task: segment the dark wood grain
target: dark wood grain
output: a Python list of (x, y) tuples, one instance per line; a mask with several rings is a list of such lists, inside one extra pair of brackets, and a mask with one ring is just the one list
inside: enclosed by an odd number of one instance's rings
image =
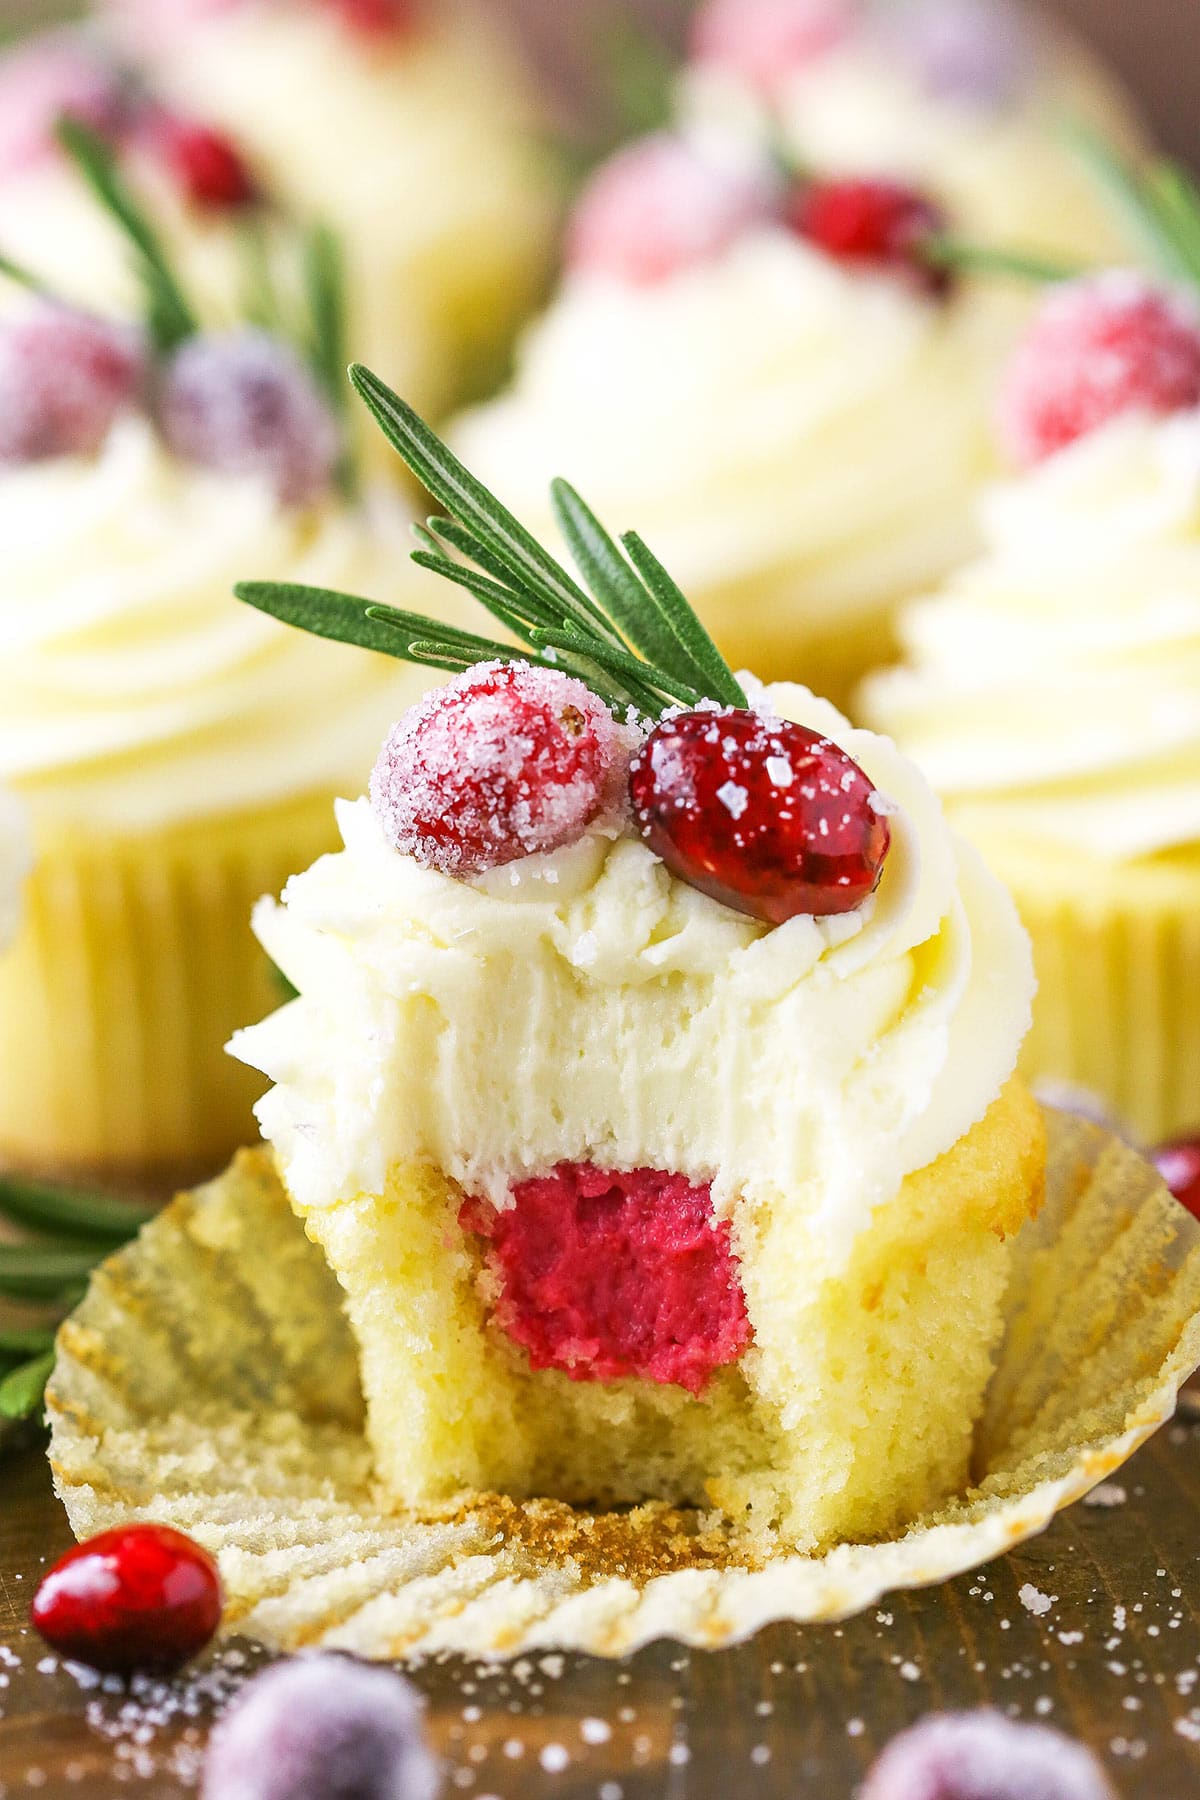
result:
[[(772, 1627), (747, 1646), (709, 1655), (660, 1644), (619, 1665), (584, 1658), (534, 1659), (490, 1673), (458, 1660), (417, 1670), (415, 1678), (429, 1700), (431, 1732), (448, 1765), (446, 1795), (509, 1800), (849, 1800), (872, 1755), (894, 1732), (930, 1709), (994, 1704), (1030, 1720), (1041, 1716), (1084, 1739), (1102, 1755), (1124, 1800), (1189, 1800), (1200, 1793), (1200, 1428), (1177, 1425), (1164, 1432), (1119, 1477), (1123, 1504), (1075, 1507), (1040, 1538), (973, 1576), (892, 1601), (840, 1627)], [(21, 1665), (0, 1669), (0, 1793), (95, 1800), (140, 1791), (167, 1800), (192, 1792), (211, 1704), (203, 1700), (199, 1717), (148, 1728), (146, 1743), (134, 1742), (136, 1721), (120, 1721), (127, 1695), (82, 1692), (70, 1673), (50, 1667), (24, 1619), (40, 1570), (70, 1541), (38, 1453), (31, 1450), (0, 1465), (0, 1643)], [(212, 1684), (229, 1687), (240, 1677), (218, 1666)]]

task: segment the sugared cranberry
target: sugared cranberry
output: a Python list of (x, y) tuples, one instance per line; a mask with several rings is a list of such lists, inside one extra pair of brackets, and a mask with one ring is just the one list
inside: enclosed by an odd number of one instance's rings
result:
[(160, 398), (160, 422), (165, 440), (177, 456), (226, 474), (266, 479), (285, 505), (301, 506), (320, 498), (328, 489), (341, 449), (340, 429), (313, 377), (289, 345), (262, 332), (246, 330), (224, 336), (192, 338), (178, 351), (166, 373)]
[(1114, 1793), (1097, 1761), (1084, 1746), (1045, 1726), (1018, 1724), (989, 1709), (975, 1712), (929, 1716), (895, 1738), (876, 1761), (860, 1791), (860, 1800), (1115, 1800)]
[(1164, 1144), (1152, 1151), (1152, 1158), (1170, 1191), (1195, 1218), (1200, 1219), (1200, 1137), (1178, 1139)]
[(117, 417), (136, 403), (145, 379), (145, 350), (137, 332), (65, 307), (45, 305), (0, 326), (0, 464), (12, 465), (71, 455), (90, 455), (99, 450)]
[(860, 905), (876, 887), (891, 838), (884, 805), (868, 777), (838, 745), (803, 726), (739, 710), (687, 712), (659, 723), (635, 759), (630, 780), (634, 814), (643, 838), (676, 876), (737, 911), (775, 925), (798, 915), (821, 916), (849, 911)]
[(419, 1699), (411, 1685), (391, 1670), (363, 1665), (345, 1657), (320, 1654), (278, 1663), (255, 1677), (213, 1731), (203, 1776), (202, 1800), (433, 1800), (439, 1789), (438, 1765), (423, 1740)]
[(922, 194), (902, 184), (881, 178), (847, 176), (798, 183), (788, 207), (788, 219), (792, 229), (833, 259), (848, 266), (899, 275), (926, 291), (940, 293), (947, 287), (948, 272), (936, 264), (928, 254), (931, 243), (947, 224), (941, 211)]
[(524, 663), (475, 665), (413, 707), (394, 728), (375, 765), (371, 781), (371, 800), (391, 844), (424, 865), (462, 879), (526, 856), (553, 851), (577, 839), (594, 819), (615, 803), (627, 763), (628, 735), (591, 690), (578, 680)]
[(561, 1164), (547, 1175), (520, 1181), (512, 1189), (511, 1204), (499, 1211), (485, 1200), (468, 1199), (459, 1212), (463, 1228), (488, 1240), (487, 1261), (500, 1290), (493, 1318), (525, 1350), (534, 1369), (555, 1368), (577, 1381), (609, 1381), (632, 1376), (700, 1393), (716, 1369), (737, 1360), (752, 1338), (727, 1222), (714, 1219), (710, 1188), (655, 1169), (611, 1173), (588, 1164)]
[(1016, 101), (1031, 80), (1035, 62), (1027, 19), (1007, 0), (907, 0), (907, 4), (881, 18), (887, 51), (908, 68), (931, 96), (977, 107), (996, 107)]
[(60, 31), (40, 37), (0, 58), (0, 174), (13, 173), (58, 154), (54, 129), (65, 114), (112, 140), (120, 135), (126, 122), (126, 92), (120, 75), (83, 37)]
[(63, 1656), (115, 1674), (168, 1673), (180, 1668), (207, 1644), (221, 1623), (222, 1595), (217, 1567), (207, 1552), (183, 1533), (162, 1525), (134, 1524), (104, 1533), (70, 1549), (41, 1581), (32, 1606), (31, 1621), (41, 1636)]
[(772, 216), (774, 198), (770, 178), (762, 169), (729, 157), (719, 158), (683, 138), (664, 132), (649, 137), (616, 154), (596, 173), (579, 200), (569, 233), (568, 260), (572, 267), (611, 275), (632, 284), (648, 285), (721, 254), (745, 229)]
[(1200, 404), (1200, 312), (1185, 296), (1153, 285), (1142, 276), (1118, 271), (1053, 289), (1011, 362), (1000, 393), (999, 425), (1007, 450), (1021, 467), (1032, 466), (1121, 415), (1135, 411), (1163, 415)]
[(773, 93), (794, 72), (809, 65), (850, 37), (857, 27), (859, 8), (855, 0), (707, 0), (697, 15), (692, 28), (692, 53), (697, 62), (729, 69), (762, 93)]
[(326, 9), (334, 14), (348, 31), (361, 39), (369, 41), (381, 41), (407, 32), (415, 22), (414, 0), (321, 0)]
[(257, 186), (239, 150), (224, 133), (162, 109), (153, 109), (139, 127), (139, 138), (147, 154), (166, 172), (188, 202), (205, 212), (233, 212), (252, 206), (259, 198)]

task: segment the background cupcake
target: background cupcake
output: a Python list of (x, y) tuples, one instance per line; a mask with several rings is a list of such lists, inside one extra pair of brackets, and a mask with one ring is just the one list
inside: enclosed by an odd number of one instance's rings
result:
[(4, 951), (17, 930), (21, 915), (22, 894), (30, 860), (29, 831), (25, 808), (10, 791), (0, 789), (0, 954)]

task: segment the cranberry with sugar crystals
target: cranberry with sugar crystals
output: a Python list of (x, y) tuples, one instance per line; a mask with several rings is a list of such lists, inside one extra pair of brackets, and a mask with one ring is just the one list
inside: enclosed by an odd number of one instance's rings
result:
[(11, 174), (54, 157), (58, 153), (55, 132), (59, 119), (67, 115), (112, 141), (119, 138), (127, 123), (127, 93), (120, 75), (82, 35), (68, 31), (44, 33), (0, 58), (0, 174)]
[(328, 10), (333, 13), (350, 33), (365, 41), (380, 41), (405, 33), (414, 25), (414, 0), (322, 0)]
[(139, 134), (148, 155), (164, 169), (187, 201), (201, 210), (215, 213), (240, 211), (255, 204), (259, 197), (257, 186), (241, 153), (226, 134), (190, 119), (157, 108), (146, 119)]
[(156, 1524), (135, 1524), (111, 1530), (75, 1546), (56, 1563), (39, 1585), (31, 1611), (31, 1622), (44, 1639), (63, 1656), (111, 1673), (171, 1673), (196, 1655), (212, 1639), (221, 1619), (222, 1595), (217, 1566), (205, 1550), (178, 1530)]
[(696, 61), (732, 71), (760, 92), (772, 93), (794, 72), (813, 63), (854, 34), (859, 19), (855, 0), (708, 0), (697, 15), (692, 30), (692, 52)]
[(761, 168), (707, 154), (679, 136), (662, 131), (619, 152), (597, 171), (579, 200), (571, 224), (567, 255), (571, 267), (607, 274), (634, 285), (649, 285), (721, 254), (747, 228), (770, 217), (774, 208), (770, 179)]
[(1177, 1139), (1159, 1146), (1151, 1153), (1152, 1159), (1173, 1196), (1195, 1217), (1200, 1221), (1200, 1137)]
[(1001, 390), (998, 419), (1005, 446), (1020, 467), (1032, 466), (1127, 412), (1162, 415), (1200, 405), (1200, 313), (1189, 298), (1153, 284), (1141, 275), (1112, 270), (1097, 277), (1079, 280), (1052, 290), (1010, 362)]
[(70, 455), (92, 455), (99, 450), (118, 416), (136, 404), (145, 379), (145, 349), (136, 331), (63, 306), (45, 304), (0, 325), (0, 465), (15, 465)]
[(1016, 1723), (993, 1710), (983, 1709), (974, 1712), (929, 1715), (893, 1739), (872, 1767), (860, 1791), (860, 1800), (1116, 1800), (1099, 1763), (1085, 1747), (1048, 1726)]
[(845, 176), (799, 182), (788, 207), (788, 220), (793, 230), (836, 261), (850, 267), (901, 275), (929, 293), (945, 292), (950, 274), (929, 257), (929, 247), (947, 223), (939, 208), (914, 188), (884, 178)]
[(615, 802), (626, 761), (628, 735), (594, 693), (577, 679), (525, 663), (474, 665), (410, 709), (395, 726), (376, 763), (370, 784), (373, 806), (392, 845), (424, 865), (460, 879), (530, 855), (551, 852), (577, 839), (594, 819)]
[(660, 721), (635, 759), (630, 780), (634, 814), (644, 840), (678, 878), (739, 912), (775, 925), (799, 915), (821, 916), (849, 911), (860, 905), (878, 884), (891, 833), (876, 789), (858, 765), (832, 741), (797, 723), (765, 719), (748, 710), (689, 711)]
[(410, 1684), (392, 1670), (364, 1665), (343, 1656), (313, 1653), (273, 1665), (254, 1677), (213, 1731), (204, 1771), (201, 1800), (433, 1800), (440, 1786), (437, 1762), (423, 1740), (419, 1698)]

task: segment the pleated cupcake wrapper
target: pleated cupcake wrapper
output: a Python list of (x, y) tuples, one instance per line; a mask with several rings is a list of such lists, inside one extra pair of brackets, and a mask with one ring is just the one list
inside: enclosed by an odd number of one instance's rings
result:
[(1106, 1098), (1122, 1121), (1147, 1144), (1200, 1129), (1200, 903), (1131, 905), (1127, 910), (1086, 914), (1068, 901), (1043, 901), (1017, 884), (1017, 900), (1033, 941), (1039, 984), (1032, 1031), (1025, 1045), (1022, 1068), (1031, 1079), (1050, 1077), (1074, 1082)]
[(262, 810), (135, 837), (79, 835), (42, 843), (26, 892), (22, 930), (0, 964), (0, 1161), (47, 1172), (166, 1187), (217, 1166), (255, 1130), (250, 1108), (262, 1082), (223, 1053), (223, 1045), (235, 1027), (268, 1012), (282, 997), (267, 959), (250, 932), (252, 903), (329, 847), (335, 835), (329, 796), (323, 793)]
[(651, 1506), (597, 1515), (549, 1500), (520, 1503), (490, 1494), (420, 1513), (390, 1511), (374, 1490), (355, 1352), (331, 1274), (291, 1213), (267, 1151), (244, 1152), (220, 1180), (178, 1199), (135, 1243), (105, 1264), (62, 1334), (48, 1397), (55, 1482), (79, 1537), (136, 1517), (167, 1521), (193, 1534), (219, 1556), (228, 1599), (225, 1627), (286, 1650), (321, 1644), (389, 1660), (447, 1650), (492, 1657), (557, 1647), (617, 1657), (663, 1635), (702, 1647), (732, 1643), (772, 1620), (834, 1620), (870, 1606), (890, 1590), (940, 1581), (1010, 1549), (1115, 1470), (1173, 1412), (1178, 1388), (1200, 1359), (1200, 1229), (1128, 1146), (1082, 1120), (1051, 1112), (1047, 1204), (1018, 1238), (1002, 1348), (977, 1434), (974, 1485), (896, 1538), (803, 1557), (747, 1540), (718, 1517)]

